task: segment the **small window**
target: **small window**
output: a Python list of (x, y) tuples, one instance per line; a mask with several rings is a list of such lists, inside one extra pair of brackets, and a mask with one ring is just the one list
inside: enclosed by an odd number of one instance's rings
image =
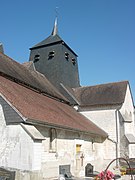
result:
[(38, 55), (37, 53), (34, 57), (34, 63), (38, 61), (39, 61), (40, 57), (39, 53)]
[(65, 54), (65, 59), (69, 60), (67, 59), (69, 59), (69, 55), (66, 51)]
[(51, 51), (50, 53), (49, 51), (48, 58), (48, 59), (52, 59), (54, 57), (55, 51)]
[(52, 128), (50, 130), (50, 152), (56, 152), (57, 142), (57, 134), (56, 129)]
[(76, 153), (80, 153), (81, 151), (81, 144), (76, 144)]
[(76, 63), (76, 61), (73, 57), (72, 60), (73, 65), (77, 64)]

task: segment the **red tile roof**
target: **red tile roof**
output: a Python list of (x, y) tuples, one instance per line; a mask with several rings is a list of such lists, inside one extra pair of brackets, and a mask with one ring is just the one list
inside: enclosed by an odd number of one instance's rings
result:
[(39, 122), (40, 123), (51, 125), (58, 127), (65, 128), (72, 130), (82, 131), (85, 132), (104, 137), (107, 137), (107, 134), (89, 120), (75, 110), (70, 106), (64, 103), (58, 101), (49, 97), (43, 95), (25, 87), (1, 76), (0, 77), (0, 93), (27, 119), (27, 121)]
[(48, 80), (45, 76), (40, 73), (36, 71), (31, 71), (23, 65), (15, 61), (9, 57), (4, 54), (0, 52), (0, 74), (4, 74), (4, 75), (17, 81), (20, 83), (24, 83), (25, 85), (29, 87), (34, 88), (39, 91), (43, 93), (46, 93), (46, 95), (49, 95), (60, 100), (63, 100), (68, 102), (68, 100), (59, 92), (58, 91)]

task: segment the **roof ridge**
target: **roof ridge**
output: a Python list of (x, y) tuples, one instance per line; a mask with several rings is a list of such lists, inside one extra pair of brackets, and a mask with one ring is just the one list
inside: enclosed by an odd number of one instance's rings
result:
[[(38, 43), (31, 47), (30, 50), (33, 49), (41, 47), (47, 46), (51, 44), (62, 42), (63, 42), (62, 38), (57, 34), (53, 35), (50, 35), (46, 38)], [(55, 41), (54, 39), (55, 37)]]
[[(44, 93), (45, 96), (45, 93), (47, 97), (48, 96), (52, 98), (57, 99), (59, 101), (63, 102), (67, 104), (68, 104), (70, 103), (61, 97), (58, 97), (53, 94), (49, 94), (49, 93), (35, 86), (28, 83), (23, 80), (12, 76), (2, 71), (0, 71), (0, 75), (5, 77), (6, 78), (7, 78), (26, 87), (39, 92), (40, 93)], [(30, 70), (26, 68), (23, 64), (21, 64), (8, 56), (9, 55), (6, 55), (0, 52), (0, 56), (7, 58), (11, 63), (14, 63), (18, 65), (19, 68), (19, 65), (21, 69), (22, 68), (26, 71), (30, 73), (34, 79), (35, 79)], [(57, 91), (55, 89), (55, 92), (61, 96), (61, 94)], [(51, 84), (48, 80), (47, 78), (46, 78), (49, 83)]]
[(29, 89), (31, 89), (31, 90), (43, 95), (51, 98), (63, 103), (68, 104), (70, 103), (66, 101), (57, 97), (53, 96), (50, 94), (46, 92), (31, 85), (27, 83), (16, 78), (6, 74), (2, 72), (0, 72), (0, 76), (4, 76), (3, 77), (12, 81), (20, 85)]
[[(53, 88), (60, 96), (63, 96), (63, 98), (65, 98), (58, 90), (48, 79), (45, 75), (35, 69), (34, 70), (29, 69), (27, 66), (24, 65), (24, 63), (22, 65), (29, 70), (28, 71), (30, 71), (30, 73), (33, 75), (34, 72), (36, 74), (39, 75), (41, 77), (45, 78), (48, 82)], [(31, 64), (33, 64), (33, 61), (29, 61), (28, 63), (31, 62)], [(58, 99), (62, 99), (62, 98), (58, 98)], [(47, 94), (50, 94), (46, 92)], [(69, 102), (65, 100), (66, 102)], [(53, 95), (50, 95), (53, 96)], [(27, 63), (27, 62), (26, 62)], [(40, 88), (39, 88), (40, 89)], [(55, 97), (55, 96), (54, 96)]]
[(121, 81), (113, 82), (100, 84), (89, 86), (83, 86), (75, 88), (71, 88), (74, 89), (72, 90), (79, 89), (90, 87), (94, 87), (107, 85), (116, 84), (123, 83), (127, 83), (128, 85), (129, 81), (128, 80), (125, 80)]
[(0, 55), (4, 56), (13, 61), (16, 63), (21, 65), (21, 64), (13, 59), (7, 55), (2, 53), (1, 51), (0, 54)]

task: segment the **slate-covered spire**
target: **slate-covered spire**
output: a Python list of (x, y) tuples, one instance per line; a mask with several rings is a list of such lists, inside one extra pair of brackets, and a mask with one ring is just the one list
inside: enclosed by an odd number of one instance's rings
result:
[(56, 16), (54, 25), (51, 35), (56, 36), (54, 35), (58, 34), (57, 19), (57, 18)]

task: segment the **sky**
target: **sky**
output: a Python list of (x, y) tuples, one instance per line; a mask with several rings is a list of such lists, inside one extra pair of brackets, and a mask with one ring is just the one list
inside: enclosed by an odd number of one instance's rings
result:
[(29, 48), (40, 42), (46, 38), (51, 34), (55, 18), (57, 13), (58, 19), (58, 29), (60, 37), (69, 45), (78, 56), (78, 60), (80, 80), (81, 86), (89, 86), (127, 80), (129, 81), (134, 101), (135, 99), (135, 0), (37, 0), (1, 0), (0, 5), (0, 41), (3, 45), (5, 54), (20, 63), (27, 62), (29, 59)]

